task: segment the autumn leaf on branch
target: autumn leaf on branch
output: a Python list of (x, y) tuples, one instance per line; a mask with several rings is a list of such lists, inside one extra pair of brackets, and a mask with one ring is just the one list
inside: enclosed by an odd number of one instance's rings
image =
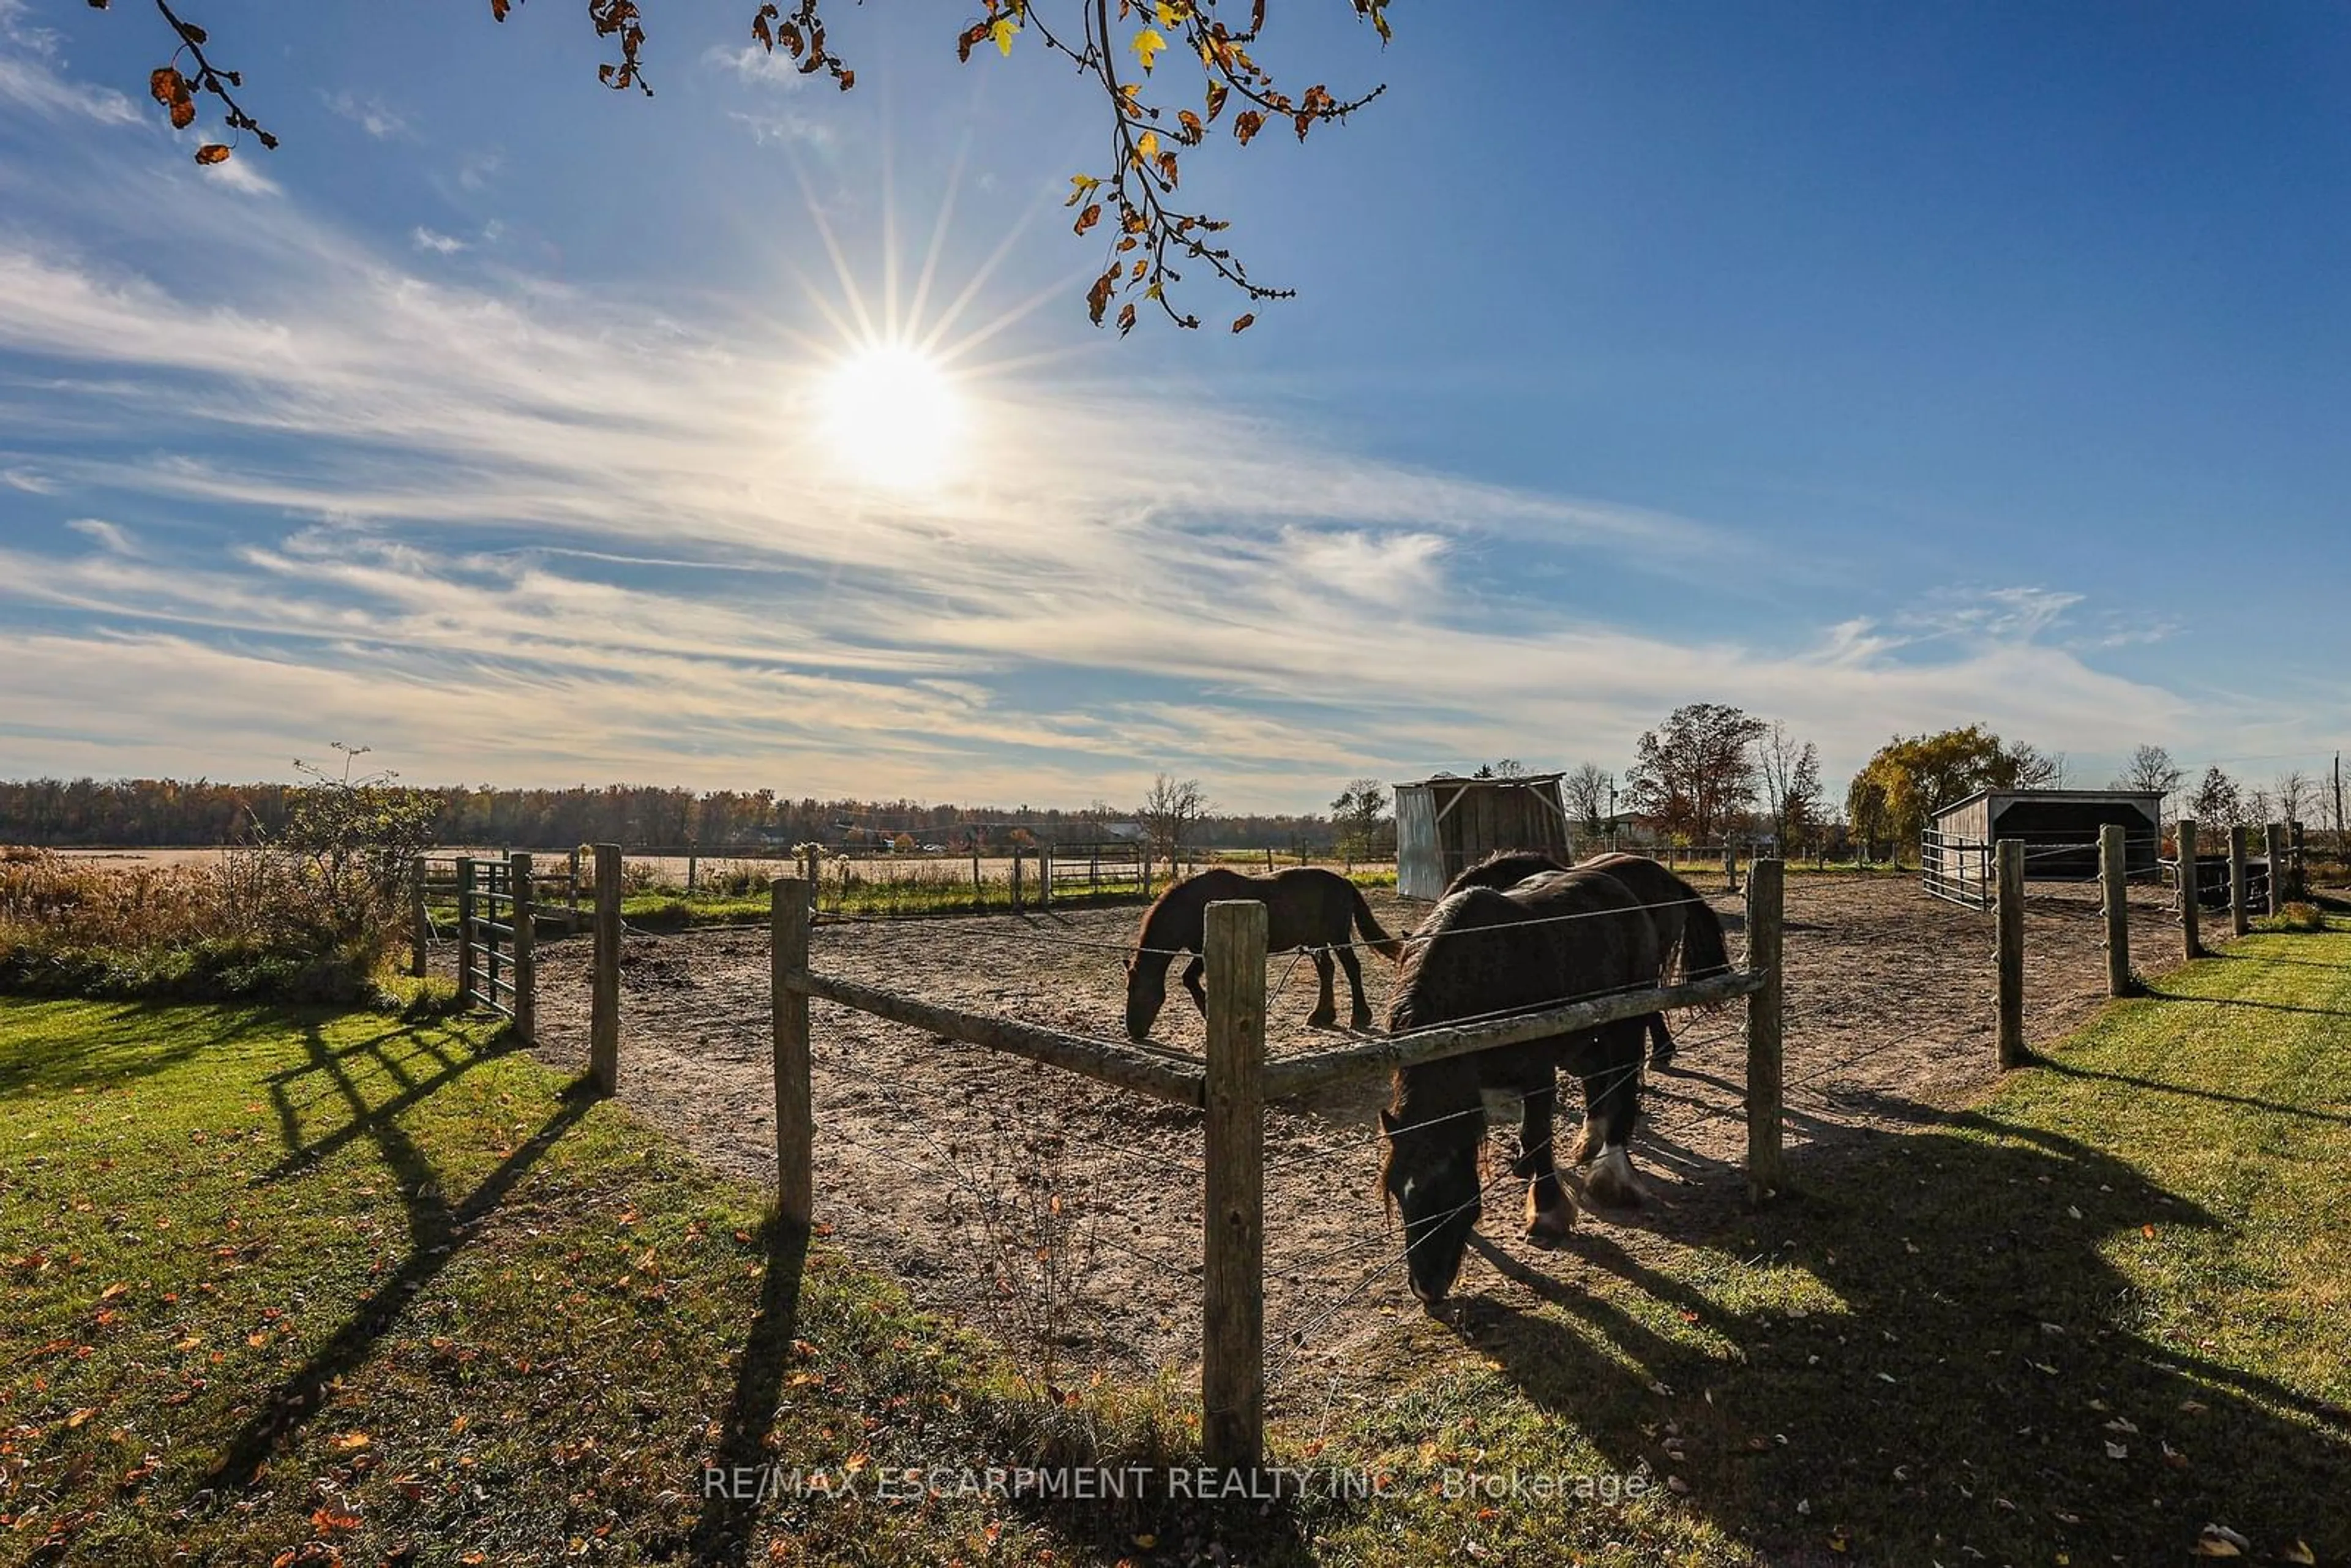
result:
[[(1246, 105), (1232, 121), (1235, 143), (1247, 147), (1273, 115), (1286, 119), (1301, 142), (1316, 125), (1340, 121), (1382, 95), (1384, 86), (1343, 100), (1320, 83), (1293, 99), (1254, 53), (1265, 31), (1268, 0), (985, 0), (985, 11), (953, 35), (957, 58), (966, 63), (984, 42), (1008, 57), (1021, 35), (1075, 65), (1102, 93), (1111, 135), (1109, 174), (1073, 174), (1069, 206), (1086, 205), (1073, 231), (1082, 236), (1106, 214), (1116, 215), (1113, 256), (1135, 256), (1135, 266), (1115, 261), (1087, 292), (1088, 317), (1100, 327), (1115, 295), (1134, 288), (1177, 327), (1197, 329), (1200, 318), (1177, 308), (1173, 291), (1195, 266), (1253, 303), (1294, 297), (1295, 291), (1256, 283), (1229, 247), (1215, 240), (1229, 223), (1173, 205), (1181, 171), (1176, 152), (1160, 144), (1160, 128), (1182, 146), (1197, 147), (1236, 94)], [(201, 146), (196, 161), (212, 165), (230, 157), (236, 133), (251, 131), (266, 149), (279, 144), (231, 94), (244, 85), (239, 72), (217, 68), (204, 52), (208, 34), (175, 14), (169, 0), (153, 1), (178, 44), (172, 59), (151, 74), (150, 91), (177, 130), (193, 124), (199, 93), (219, 99), (232, 140)], [(821, 0), (765, 0), (753, 10), (749, 31), (762, 50), (783, 53), (802, 75), (828, 74), (841, 91), (853, 88), (856, 75), (828, 41)], [(653, 91), (643, 65), (647, 35), (639, 0), (586, 0), (590, 26), (618, 54), (598, 65), (598, 79), (615, 90)], [(1160, 87), (1175, 93), (1177, 72), (1160, 78), (1157, 67), (1178, 58), (1196, 61), (1205, 80), (1201, 111), (1156, 100)], [(1385, 0), (1347, 0), (1357, 19), (1370, 22), (1384, 45), (1392, 37)], [(520, 0), (486, 0), (493, 22), (507, 22)], [(1134, 325), (1131, 308), (1119, 315), (1122, 334)], [(1256, 319), (1252, 310), (1232, 323), (1238, 332)], [(1142, 80), (1122, 75), (1131, 57)]]

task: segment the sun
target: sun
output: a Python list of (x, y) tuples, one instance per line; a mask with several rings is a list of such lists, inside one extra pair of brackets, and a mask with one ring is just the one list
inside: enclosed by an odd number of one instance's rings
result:
[(837, 362), (819, 391), (822, 422), (835, 456), (857, 477), (872, 484), (907, 489), (935, 485), (954, 470), (961, 450), (965, 422), (963, 399), (939, 361), (909, 344), (884, 342), (865, 345)]

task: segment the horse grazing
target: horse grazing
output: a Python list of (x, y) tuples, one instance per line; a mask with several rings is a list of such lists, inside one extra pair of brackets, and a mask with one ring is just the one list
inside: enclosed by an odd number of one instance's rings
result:
[[(1381, 1177), (1384, 1197), (1404, 1213), (1409, 1280), (1416, 1295), (1432, 1309), (1449, 1291), (1483, 1206), (1478, 1155), (1486, 1127), (1485, 1090), (1514, 1092), (1520, 1097), (1519, 1151), (1510, 1173), (1530, 1181), (1524, 1213), (1531, 1239), (1557, 1239), (1572, 1228), (1575, 1209), (1559, 1180), (1552, 1143), (1558, 1073), (1564, 1069), (1581, 1079), (1587, 1113), (1572, 1161), (1594, 1165), (1585, 1190), (1600, 1202), (1638, 1201), (1627, 1148), (1636, 1120), (1645, 1020), (1635, 1018), (1588, 1030), (1399, 1068), (1380, 1122), (1388, 1146)], [(1636, 895), (1604, 872), (1573, 868), (1520, 880), (1506, 891), (1474, 885), (1444, 897), (1410, 940), (1388, 1014), (1391, 1032), (1504, 1011), (1535, 1011), (1592, 994), (1656, 985), (1659, 961), (1656, 929)]]
[[(1573, 869), (1601, 870), (1626, 886), (1642, 902), (1656, 929), (1660, 956), (1660, 981), (1701, 979), (1730, 971), (1727, 940), (1719, 915), (1695, 888), (1653, 858), (1611, 851), (1575, 863)], [(1446, 888), (1447, 894), (1470, 885), (1505, 890), (1528, 877), (1572, 868), (1538, 851), (1500, 851), (1458, 873)], [(1663, 1012), (1649, 1015), (1646, 1021), (1651, 1042), (1650, 1062), (1662, 1066), (1671, 1061), (1676, 1046)]]
[(1218, 868), (1202, 872), (1169, 888), (1145, 913), (1127, 967), (1126, 1028), (1131, 1040), (1145, 1040), (1165, 999), (1167, 969), (1176, 950), (1194, 954), (1180, 979), (1205, 1017), (1205, 909), (1211, 901), (1256, 900), (1269, 908), (1268, 951), (1311, 948), (1320, 984), (1318, 1003), (1307, 1022), (1321, 1028), (1335, 1023), (1332, 955), (1345, 970), (1352, 992), (1352, 1028), (1369, 1029), (1373, 1019), (1350, 935), (1351, 922), (1371, 946), (1393, 962), (1402, 960), (1403, 945), (1382, 929), (1358, 888), (1344, 877), (1318, 868), (1292, 867), (1261, 878)]

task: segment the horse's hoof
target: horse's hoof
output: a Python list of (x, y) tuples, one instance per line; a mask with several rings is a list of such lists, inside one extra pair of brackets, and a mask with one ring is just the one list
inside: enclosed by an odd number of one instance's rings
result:
[(1306, 1021), (1309, 1028), (1329, 1028), (1334, 1026), (1336, 1019), (1335, 1011), (1322, 1011), (1319, 1010), (1311, 1014)]
[(1373, 1019), (1368, 1010), (1359, 1010), (1352, 1015), (1350, 1028), (1357, 1031), (1367, 1031), (1373, 1028)]
[(1675, 1051), (1669, 1048), (1653, 1052), (1648, 1060), (1651, 1066), (1662, 1068), (1669, 1066), (1675, 1058)]
[(1547, 1209), (1539, 1207), (1535, 1194), (1530, 1190), (1525, 1204), (1525, 1238), (1531, 1242), (1546, 1245), (1563, 1240), (1572, 1233), (1575, 1217), (1573, 1202), (1562, 1191), (1557, 1206)]
[(1604, 1149), (1599, 1155), (1584, 1183), (1587, 1194), (1595, 1201), (1614, 1206), (1637, 1207), (1645, 1201), (1646, 1194), (1635, 1176), (1628, 1155), (1622, 1146)]

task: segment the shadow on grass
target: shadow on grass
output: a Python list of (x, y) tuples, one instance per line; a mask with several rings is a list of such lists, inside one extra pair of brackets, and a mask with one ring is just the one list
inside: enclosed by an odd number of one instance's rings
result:
[[(809, 1238), (808, 1229), (771, 1214), (761, 1229), (767, 1260), (759, 1306), (737, 1364), (735, 1384), (711, 1466), (723, 1479), (768, 1458), (767, 1440), (774, 1424), (797, 1326)], [(716, 1489), (705, 1484), (703, 1509), (686, 1550), (689, 1559), (697, 1563), (739, 1563), (747, 1560), (758, 1513), (756, 1485), (747, 1496), (741, 1488), (723, 1484)]]
[[(79, 1021), (71, 1032), (39, 1040), (32, 1050), (21, 1045), (0, 1058), (0, 1093), (21, 1089), (67, 1091), (116, 1081), (148, 1077), (168, 1071), (207, 1050), (248, 1035), (257, 1020), (287, 1016), (289, 1009), (240, 1003), (139, 1002), (106, 1003), (102, 1020), (94, 1028)], [(93, 1004), (45, 998), (24, 998), (25, 1004), (84, 1009)], [(172, 1044), (157, 1050), (158, 1018), (172, 1019)], [(293, 1011), (291, 1017), (314, 1016), (309, 1012)]]
[(2271, 1113), (2351, 1125), (2351, 1114), (2277, 1103), (2273, 1101), (2183, 1086), (2126, 1074), (2095, 1071), (2044, 1055), (2036, 1057), (2033, 1064), (2069, 1078), (2104, 1081), (2127, 1085), (2136, 1089), (2246, 1107)]
[(2351, 1019), (2351, 1009), (2311, 1007), (2261, 1001), (2245, 998), (2200, 996), (2189, 993), (2165, 990), (2150, 984), (2143, 987), (2140, 994), (2156, 999), (2287, 1013)]
[[(2181, 1229), (2211, 1230), (2218, 1222), (2196, 1205), (2150, 1186), (2134, 1167), (2076, 1141), (1980, 1114), (1908, 1108), (1917, 1132), (1861, 1134), (1803, 1162), (1804, 1189), (1726, 1227), (1716, 1245), (1813, 1276), (1813, 1307), (1801, 1317), (1763, 1306), (1734, 1308), (1642, 1262), (1601, 1225), (1579, 1230), (1565, 1250), (1627, 1287), (1590, 1289), (1479, 1242), (1493, 1267), (1543, 1303), (1536, 1312), (1485, 1294), (1460, 1300), (1452, 1324), (1540, 1407), (1575, 1423), (1616, 1470), (1674, 1471), (1689, 1483), (1688, 1504), (1775, 1562), (1991, 1560), (2168, 1562), (2186, 1554), (2207, 1520), (2243, 1531), (2266, 1553), (2306, 1538), (2326, 1562), (2351, 1545), (2351, 1498), (2335, 1482), (2351, 1463), (2351, 1411), (2269, 1378), (2215, 1364), (2196, 1340), (2160, 1333), (2132, 1281), (2108, 1260), (2116, 1249), (2165, 1248)], [(1676, 1422), (1686, 1458), (1666, 1453), (1660, 1432)]]
[[(364, 1362), (418, 1292), (459, 1257), (471, 1230), (495, 1211), (521, 1179), (592, 1106), (597, 1098), (583, 1082), (566, 1089), (562, 1104), (530, 1136), (518, 1143), (460, 1204), (449, 1203), (438, 1170), (399, 1123), (401, 1113), (485, 1057), (468, 1057), (371, 1106), (350, 1071), (350, 1059), (364, 1051), (382, 1060), (382, 1043), (402, 1031), (392, 1031), (337, 1051), (328, 1047), (319, 1023), (306, 1028), (307, 1061), (302, 1067), (273, 1076), (271, 1091), (290, 1150), (285, 1161), (256, 1182), (273, 1180), (361, 1135), (371, 1139), (407, 1207), (410, 1250), (402, 1266), (352, 1309), (340, 1330), (298, 1369), (267, 1392), (196, 1490), (199, 1500), (244, 1486), (285, 1441), (319, 1411), (331, 1386)], [(297, 1142), (297, 1119), (290, 1103), (289, 1083), (319, 1074), (350, 1112), (348, 1124), (308, 1145)]]

